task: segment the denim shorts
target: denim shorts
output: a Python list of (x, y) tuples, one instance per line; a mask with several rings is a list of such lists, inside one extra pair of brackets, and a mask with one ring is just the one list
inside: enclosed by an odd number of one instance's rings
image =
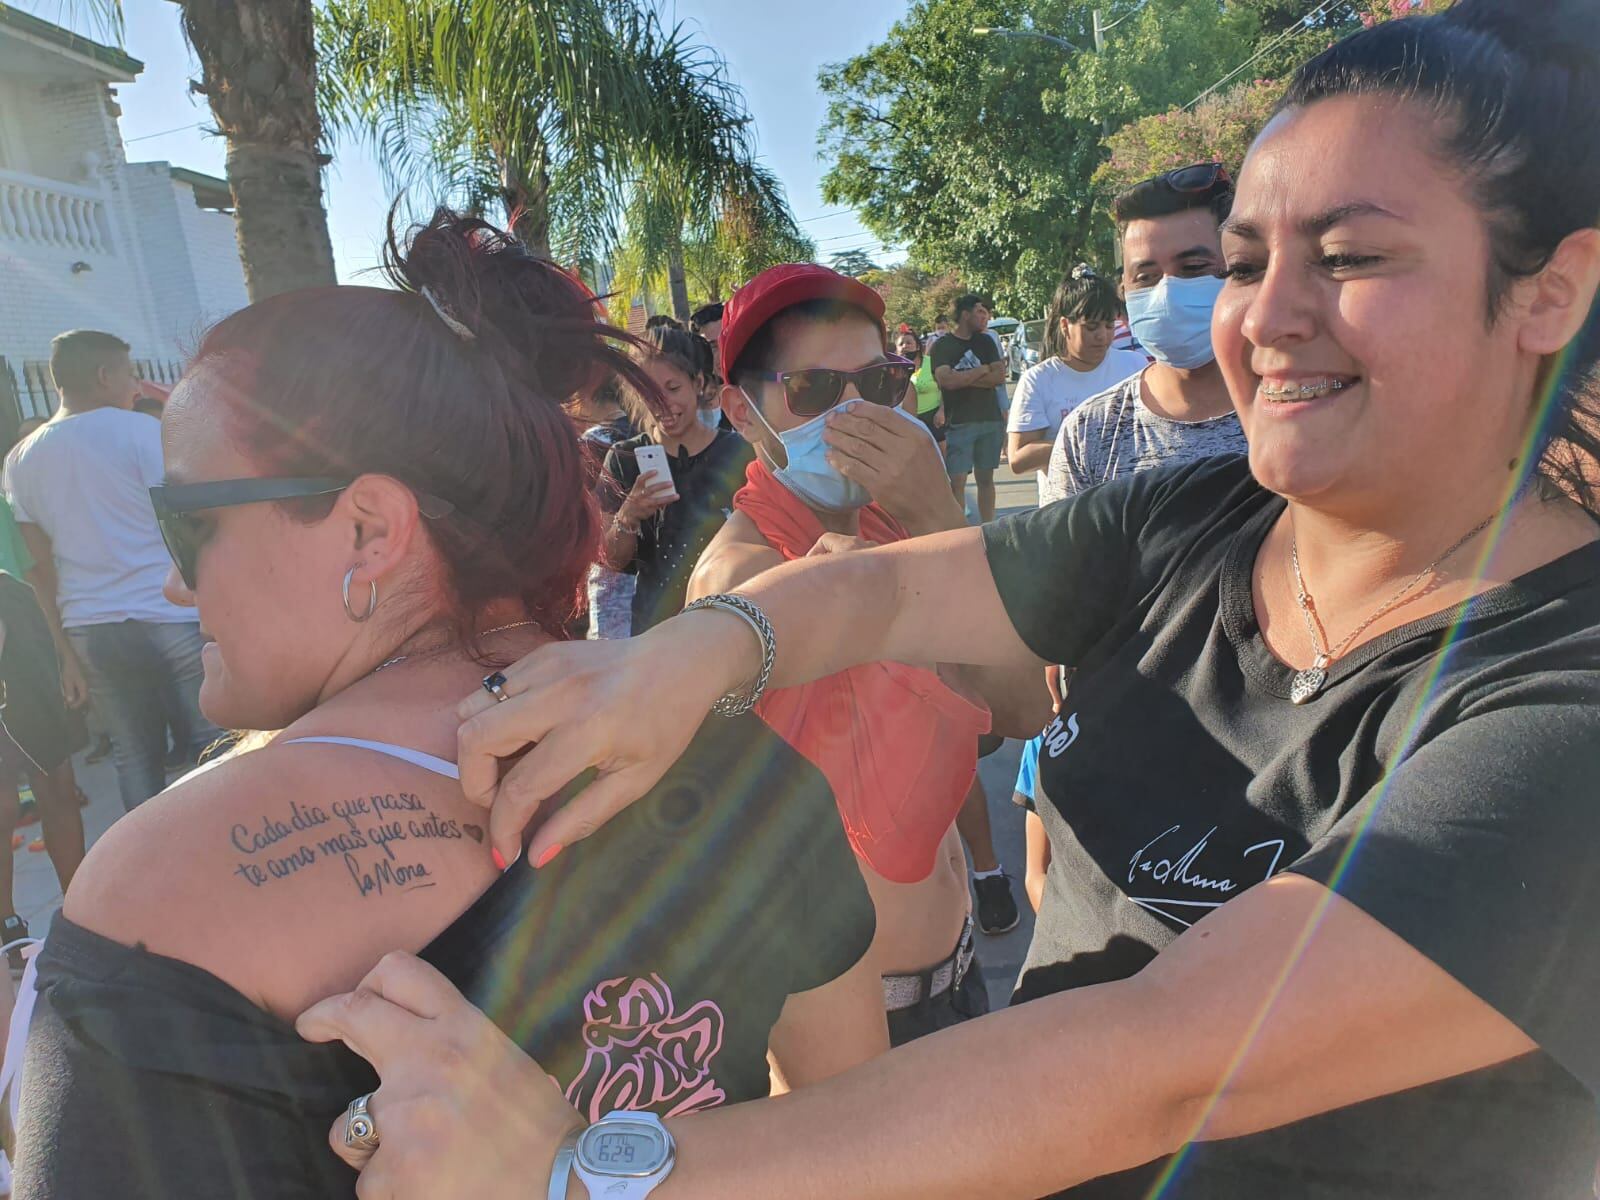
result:
[(1003, 423), (999, 421), (987, 421), (947, 426), (946, 439), (946, 464), (948, 473), (952, 476), (966, 475), (975, 470), (993, 471), (999, 466), (1004, 433)]

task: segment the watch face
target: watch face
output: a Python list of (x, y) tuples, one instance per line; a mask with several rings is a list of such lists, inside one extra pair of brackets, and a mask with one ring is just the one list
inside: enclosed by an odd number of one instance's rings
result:
[(578, 1160), (583, 1169), (596, 1175), (622, 1177), (644, 1177), (656, 1174), (669, 1164), (671, 1157), (665, 1135), (652, 1125), (618, 1120), (599, 1123), (584, 1131), (578, 1146)]

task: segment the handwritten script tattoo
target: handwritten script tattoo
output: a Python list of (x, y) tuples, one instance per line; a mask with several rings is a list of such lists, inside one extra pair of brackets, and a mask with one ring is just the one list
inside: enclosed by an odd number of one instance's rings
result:
[(253, 888), (268, 886), (327, 861), (339, 861), (361, 898), (393, 891), (407, 892), (434, 886), (433, 872), (419, 857), (422, 842), (459, 840), (467, 836), (481, 845), (485, 837), (483, 827), (439, 816), (413, 793), (390, 793), (335, 800), (328, 808), (291, 801), (286, 811), (264, 814), (257, 822), (235, 824), (228, 835), (233, 849), (242, 856), (233, 872)]

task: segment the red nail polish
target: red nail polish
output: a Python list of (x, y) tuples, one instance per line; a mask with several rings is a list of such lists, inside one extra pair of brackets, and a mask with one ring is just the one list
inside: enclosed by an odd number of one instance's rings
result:
[(492, 860), (497, 869), (503, 872), (507, 865), (503, 856), (497, 848), (492, 848), (491, 854)]
[(548, 865), (564, 848), (561, 844), (553, 844), (545, 849), (541, 854), (535, 863), (535, 869), (539, 869)]

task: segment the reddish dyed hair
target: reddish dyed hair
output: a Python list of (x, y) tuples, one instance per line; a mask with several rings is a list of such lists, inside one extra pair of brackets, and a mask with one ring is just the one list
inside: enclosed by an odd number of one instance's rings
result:
[[(575, 426), (562, 405), (615, 375), (654, 400), (654, 386), (625, 350), (630, 335), (597, 321), (597, 299), (581, 282), (482, 220), (440, 209), (401, 244), (391, 221), (383, 270), (396, 289), (342, 286), (292, 292), (251, 305), (210, 329), (191, 365), (219, 374), (228, 436), (266, 474), (296, 476), (386, 475), (454, 505), (452, 515), (423, 523), (443, 563), (449, 613), (464, 640), (476, 642), (485, 605), (514, 598), (546, 633), (559, 638), (583, 604), (583, 582), (599, 550), (600, 524)], [(298, 519), (320, 520), (332, 507), (326, 499), (312, 507), (284, 505)], [(423, 288), (472, 338), (453, 332), (422, 292)]]

